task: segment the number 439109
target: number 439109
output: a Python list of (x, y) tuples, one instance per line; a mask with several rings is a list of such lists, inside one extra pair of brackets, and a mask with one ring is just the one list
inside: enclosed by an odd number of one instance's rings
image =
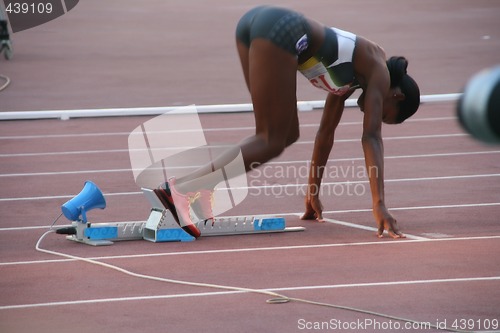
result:
[(36, 3), (26, 3), (28, 2), (20, 3), (17, 2), (13, 3), (9, 3), (5, 9), (7, 13), (12, 14), (48, 14), (52, 13), (53, 8), (52, 3), (48, 2), (49, 3), (44, 3), (40, 2), (35, 4)]
[(497, 330), (499, 327), (499, 319), (476, 319), (478, 320), (470, 319), (455, 319), (451, 326), (453, 329), (464, 330), (492, 330), (490, 329)]

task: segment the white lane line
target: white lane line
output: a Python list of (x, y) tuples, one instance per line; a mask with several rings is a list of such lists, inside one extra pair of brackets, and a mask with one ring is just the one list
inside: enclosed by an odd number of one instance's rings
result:
[[(389, 208), (389, 210), (394, 211), (414, 210), (435, 209), (463, 208), (474, 208), (485, 207), (500, 206), (500, 202), (493, 202), (489, 203), (483, 203), (461, 204), (435, 205), (427, 206), (419, 206), (403, 207), (399, 207)], [(342, 210), (328, 211), (324, 211), (323, 214), (344, 213), (352, 213), (367, 212), (371, 212), (371, 209), (353, 209), (349, 210)]]
[(130, 151), (127, 149), (108, 149), (106, 150), (96, 150), (74, 151), (53, 152), (31, 153), (14, 153), (0, 154), (0, 158), (21, 157), (47, 156), (58, 156), (88, 154), (104, 154), (123, 153), (127, 153)]
[(36, 177), (45, 176), (58, 176), (67, 175), (84, 174), (119, 173), (127, 172), (130, 173), (132, 172), (132, 169), (101, 169), (99, 170), (86, 170), (66, 171), (44, 172), (36, 172), (20, 173), (4, 174), (0, 174), (0, 177), (4, 178), (11, 177), (17, 177), (38, 176)]
[[(12, 153), (0, 154), (0, 157), (6, 158), (9, 157), (22, 157), (45, 156), (71, 155), (80, 154), (100, 154), (104, 153), (108, 154), (115, 153), (128, 153), (130, 149), (104, 149), (102, 150), (91, 150), (73, 151), (51, 152), (47, 152), (17, 153)], [(463, 133), (451, 133), (449, 134), (418, 135), (412, 136), (406, 136), (384, 137), (384, 141), (401, 140), (432, 139), (436, 139), (460, 137), (466, 137), (470, 135)], [(336, 143), (342, 143), (361, 142), (361, 138), (356, 138), (354, 139), (339, 139), (334, 142)], [(314, 141), (299, 141), (293, 144), (296, 145), (309, 145), (314, 144)], [(179, 147), (171, 148), (178, 150), (184, 148), (183, 146)], [(167, 150), (170, 148), (166, 148), (162, 150)], [(185, 147), (186, 149), (193, 147)]]
[[(407, 286), (426, 284), (461, 283), (484, 282), (496, 281), (500, 280), (500, 276), (487, 276), (483, 277), (452, 278), (440, 279), (412, 280), (359, 283), (310, 286), (301, 286), (278, 288), (255, 289), (258, 290), (272, 292), (294, 291), (315, 290), (354, 288), (387, 287), (406, 285)], [(249, 291), (230, 291), (208, 292), (177, 294), (166, 294), (162, 295), (108, 298), (67, 301), (8, 305), (0, 306), (0, 310), (8, 310), (34, 308), (60, 306), (65, 306), (104, 303), (116, 302), (139, 301), (145, 301), (163, 299), (172, 299), (194, 297), (218, 296), (245, 293), (249, 293)]]
[[(35, 197), (17, 198), (0, 198), (0, 202), (24, 201), (41, 200), (48, 200), (65, 199), (72, 198), (76, 195), (74, 194), (70, 194), (72, 195), (68, 195), (46, 196)], [(139, 191), (135, 192), (123, 192), (107, 193), (103, 193), (105, 197), (114, 196), (120, 196), (139, 195), (143, 195), (143, 191)]]
[[(37, 172), (16, 173), (6, 174), (0, 174), (0, 177), (14, 177), (37, 176), (53, 176), (83, 174), (110, 173), (115, 173), (132, 172), (131, 168), (123, 168), (121, 169), (109, 169), (87, 170), (63, 171)], [(387, 160), (394, 159), (408, 159), (423, 158), (446, 157), (469, 156), (499, 154), (500, 150), (490, 150), (486, 151), (461, 152), (449, 153), (422, 154), (408, 155), (402, 155), (386, 156), (383, 158)], [(295, 164), (309, 164), (311, 160), (291, 160), (281, 161), (271, 161), (265, 164), (272, 166)], [(345, 158), (329, 159), (327, 163), (364, 161), (364, 157), (354, 157), (350, 158)], [(192, 166), (186, 166), (182, 168), (196, 167), (194, 165)]]
[(374, 282), (362, 283), (342, 284), (330, 285), (308, 286), (290, 287), (266, 289), (272, 291), (285, 291), (306, 290), (323, 289), (346, 288), (374, 287), (385, 286), (411, 285), (422, 284), (446, 283), (465, 282), (495, 281), (500, 280), (500, 276), (489, 276), (485, 277), (479, 277), (457, 278), (434, 279), (422, 280), (389, 281), (385, 282)]
[[(343, 226), (351, 228), (369, 231), (375, 233), (379, 232), (377, 228), (359, 224), (343, 221), (342, 221), (335, 219), (323, 217), (324, 221), (329, 223)], [(410, 239), (419, 240), (426, 240), (430, 239), (430, 238), (404, 233), (406, 237), (406, 238)], [(301, 217), (302, 215), (303, 214), (298, 214), (295, 216)], [(387, 236), (387, 232), (383, 232), (385, 233), (383, 234)]]
[[(500, 174), (478, 174), (474, 175), (466, 175), (444, 176), (413, 178), (387, 179), (384, 181), (387, 183), (410, 182), (426, 181), (453, 180), (487, 178), (491, 178), (500, 177)], [(230, 190), (259, 190), (268, 189), (291, 188), (299, 188), (308, 186), (304, 183), (296, 184), (283, 184), (257, 185), (248, 187), (234, 187)], [(55, 196), (24, 197), (6, 198), (0, 198), (0, 202), (25, 201), (42, 200), (63, 199), (75, 197), (73, 195), (59, 195)], [(322, 187), (345, 185), (366, 184), (370, 182), (367, 180), (357, 181), (351, 180), (353, 181), (331, 182), (326, 182), (322, 183)], [(135, 195), (142, 194), (141, 190), (132, 192), (124, 192), (104, 193), (105, 196), (116, 196)], [(227, 188), (220, 188), (220, 190), (227, 190)]]
[[(384, 159), (406, 159), (423, 158), (446, 157), (469, 156), (495, 154), (499, 154), (500, 150), (488, 150), (484, 151), (472, 151), (462, 152), (440, 153), (423, 154), (405, 155), (388, 155), (384, 156)], [(310, 159), (306, 160), (279, 160), (267, 162), (266, 165), (296, 164), (310, 163)], [(350, 157), (342, 158), (328, 159), (327, 163), (343, 162), (360, 161), (364, 161), (364, 157), (359, 156), (357, 157)]]
[(114, 302), (135, 301), (142, 301), (162, 299), (171, 299), (191, 297), (213, 296), (224, 295), (236, 294), (241, 293), (246, 293), (243, 291), (221, 291), (219, 292), (193, 293), (183, 294), (164, 295), (148, 296), (123, 297), (115, 298), (93, 299), (83, 300), (39, 303), (26, 304), (10, 305), (0, 306), (0, 310), (9, 310), (20, 309), (35, 308), (55, 306), (63, 306), (76, 305), (93, 304)]
[[(329, 223), (333, 224), (340, 225), (356, 229), (364, 230), (369, 231), (376, 233), (378, 230), (377, 228), (358, 224), (327, 218), (323, 218), (323, 220)], [(418, 236), (410, 234), (404, 233), (404, 234), (408, 239), (421, 240), (427, 240), (430, 238)], [(386, 232), (383, 233), (386, 234)]]
[[(0, 140), (22, 140), (41, 139), (64, 138), (84, 138), (91, 137), (114, 136), (129, 136), (131, 132), (98, 132), (96, 133), (79, 133), (57, 134), (22, 135), (4, 136), (0, 136)], [(225, 127), (203, 128), (203, 132), (219, 132), (234, 131), (255, 130), (255, 126), (242, 126), (238, 127)], [(425, 118), (411, 118), (405, 121), (405, 123), (416, 122), (454, 121), (456, 121), (457, 117), (429, 117)], [(362, 121), (354, 121), (350, 122), (340, 122), (339, 126), (362, 125)], [(308, 124), (300, 124), (300, 128), (307, 128), (312, 127), (314, 128), (319, 127), (319, 123), (312, 123)], [(182, 132), (189, 132), (187, 129)]]
[[(422, 243), (473, 241), (500, 240), (500, 235), (491, 235), (489, 236), (478, 236), (446, 238), (430, 239), (391, 239), (381, 240), (375, 237), (373, 241), (346, 243), (334, 243), (318, 244), (302, 245), (282, 246), (266, 247), (244, 248), (221, 249), (189, 251), (169, 252), (138, 254), (128, 255), (110, 256), (90, 257), (86, 259), (94, 260), (114, 260), (144, 258), (150, 258), (170, 256), (201, 255), (251, 252), (268, 251), (277, 251), (298, 250), (309, 249), (346, 247), (369, 246), (398, 245), (406, 246), (411, 244)], [(59, 263), (79, 261), (76, 259), (45, 259), (43, 260), (17, 261), (15, 262), (0, 262), (0, 266), (30, 265), (33, 264)]]

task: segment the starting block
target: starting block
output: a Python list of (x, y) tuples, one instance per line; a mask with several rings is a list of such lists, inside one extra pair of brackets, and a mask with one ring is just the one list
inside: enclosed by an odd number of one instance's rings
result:
[(144, 222), (128, 222), (106, 223), (98, 223), (94, 224), (90, 223), (82, 223), (78, 221), (72, 223), (72, 227), (61, 231), (58, 230), (58, 233), (62, 233), (71, 234), (66, 237), (69, 240), (95, 246), (112, 245), (114, 241), (131, 240), (138, 240), (143, 239)]
[(251, 234), (262, 233), (277, 232), (292, 231), (291, 228), (286, 228), (285, 219), (280, 217), (263, 217), (244, 216), (240, 217), (227, 217), (217, 218), (212, 222), (204, 222), (197, 224), (202, 236), (213, 236), (232, 235)]
[[(246, 234), (268, 233), (302, 231), (306, 229), (302, 227), (287, 228), (284, 217), (254, 216), (241, 216), (239, 217), (217, 217), (212, 220), (200, 221), (196, 225), (200, 233), (200, 237), (207, 236), (239, 235)], [(150, 189), (143, 188), (142, 190), (152, 207), (151, 212), (144, 231), (144, 239), (153, 242), (176, 241), (193, 241), (195, 238), (182, 229), (175, 220), (172, 214), (162, 203), (155, 192)]]
[[(57, 233), (69, 235), (65, 238), (70, 240), (94, 246), (111, 245), (114, 241), (133, 240), (143, 239), (152, 242), (163, 242), (194, 241), (196, 238), (186, 231), (178, 224), (170, 210), (163, 205), (154, 190), (143, 188), (143, 192), (152, 206), (147, 222), (86, 223), (79, 221), (73, 222), (72, 227), (58, 230)], [(283, 217), (261, 216), (240, 216), (236, 217), (217, 217), (213, 220), (200, 221), (196, 224), (201, 236), (216, 236), (287, 232), (304, 231), (304, 227), (286, 227), (286, 222)]]
[(143, 235), (144, 240), (155, 242), (182, 241), (192, 241), (196, 239), (180, 227), (175, 220), (172, 214), (169, 210), (158, 210), (153, 208), (148, 219), (145, 224)]

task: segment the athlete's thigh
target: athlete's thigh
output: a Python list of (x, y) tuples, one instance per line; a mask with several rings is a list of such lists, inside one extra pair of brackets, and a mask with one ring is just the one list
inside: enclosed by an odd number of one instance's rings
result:
[(256, 128), (257, 134), (262, 134), (266, 136), (268, 140), (282, 140), (286, 142), (291, 125), (295, 123), (294, 118), (296, 115), (296, 83), (297, 59), (294, 55), (275, 45), (271, 42), (267, 40), (258, 38), (252, 41), (249, 52), (249, 86), (253, 104), (256, 122)]
[(237, 43), (237, 49), (239, 56), (244, 76), (248, 89), (250, 90), (249, 79), (249, 48), (242, 42), (238, 40), (237, 39), (236, 45)]

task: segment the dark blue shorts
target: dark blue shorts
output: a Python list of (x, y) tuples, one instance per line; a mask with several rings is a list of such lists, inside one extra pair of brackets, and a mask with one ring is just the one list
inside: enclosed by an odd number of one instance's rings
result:
[(305, 34), (306, 36), (305, 41), (310, 34), (310, 28), (304, 16), (296, 12), (283, 8), (268, 6), (259, 6), (246, 13), (240, 20), (236, 29), (236, 38), (248, 47), (255, 38), (261, 38), (269, 40), (277, 46), (297, 56), (303, 51), (298, 43)]

